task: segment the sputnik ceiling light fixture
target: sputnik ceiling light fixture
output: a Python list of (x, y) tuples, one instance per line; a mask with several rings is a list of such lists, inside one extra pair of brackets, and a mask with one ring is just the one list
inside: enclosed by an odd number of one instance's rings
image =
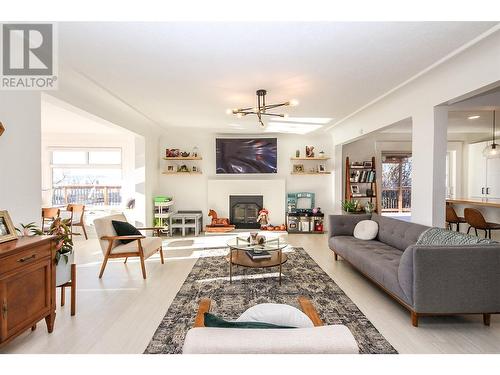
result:
[(255, 107), (240, 108), (234, 109), (229, 109), (226, 111), (228, 114), (232, 114), (239, 118), (249, 115), (256, 115), (258, 118), (260, 126), (263, 128), (265, 127), (263, 120), (263, 116), (280, 117), (285, 118), (289, 115), (285, 114), (269, 113), (266, 111), (280, 107), (285, 106), (294, 106), (298, 105), (298, 100), (291, 100), (286, 102), (275, 104), (266, 104), (266, 97), (267, 91), (263, 89), (256, 90), (257, 100), (257, 106)]

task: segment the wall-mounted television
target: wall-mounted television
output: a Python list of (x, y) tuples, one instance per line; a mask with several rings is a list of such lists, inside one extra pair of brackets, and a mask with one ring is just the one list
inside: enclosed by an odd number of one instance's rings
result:
[(216, 174), (241, 174), (264, 173), (277, 173), (277, 138), (216, 138)]

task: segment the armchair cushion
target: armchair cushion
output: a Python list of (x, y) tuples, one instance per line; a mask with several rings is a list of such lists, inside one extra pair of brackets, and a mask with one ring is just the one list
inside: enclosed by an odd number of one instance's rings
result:
[[(137, 228), (130, 224), (130, 223), (123, 221), (111, 220), (114, 229), (118, 236), (119, 236), (142, 235)], [(135, 240), (131, 239), (120, 239), (121, 243), (126, 244), (131, 242)]]
[[(147, 259), (152, 255), (162, 246), (162, 242), (161, 238), (157, 237), (147, 237), (140, 239), (144, 254), (144, 257)], [(112, 249), (111, 253), (114, 254), (124, 253), (137, 252), (138, 250), (138, 244), (137, 240), (131, 240), (133, 241), (126, 244), (120, 244)]]

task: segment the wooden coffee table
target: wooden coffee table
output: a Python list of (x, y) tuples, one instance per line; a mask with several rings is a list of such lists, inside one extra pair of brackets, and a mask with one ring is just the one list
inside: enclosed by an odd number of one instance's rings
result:
[[(268, 241), (262, 245), (252, 245), (244, 239), (237, 237), (228, 241), (227, 244), (230, 250), (227, 258), (229, 262), (229, 268), (230, 283), (232, 283), (232, 270), (234, 265), (251, 268), (260, 268), (279, 267), (279, 285), (281, 285), (282, 273), (282, 265), (288, 260), (287, 255), (283, 253), (283, 249), (289, 245), (286, 242), (277, 238)], [(271, 259), (264, 259), (254, 260), (249, 257), (246, 253), (247, 250), (268, 251), (271, 255)]]

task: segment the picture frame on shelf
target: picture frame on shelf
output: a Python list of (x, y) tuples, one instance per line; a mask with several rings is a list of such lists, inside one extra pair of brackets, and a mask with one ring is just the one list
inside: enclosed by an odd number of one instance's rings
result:
[(191, 171), (190, 170), (187, 165), (182, 165), (177, 167), (177, 172), (182, 172), (186, 173)]
[(196, 166), (192, 166), (192, 167), (191, 171), (194, 172), (199, 172), (198, 167)]
[(306, 146), (305, 150), (306, 156), (306, 158), (313, 158), (314, 156), (314, 146)]
[(363, 168), (373, 168), (373, 166), (372, 161), (364, 161), (363, 164)]
[(360, 192), (359, 185), (350, 185), (351, 194), (360, 194)]
[(1, 243), (17, 239), (17, 236), (15, 228), (9, 215), (8, 211), (4, 210), (0, 211), (0, 243)]
[(304, 165), (302, 164), (294, 164), (293, 167), (293, 172), (296, 173), (304, 173)]
[(319, 164), (318, 167), (318, 173), (326, 173), (326, 164)]
[(175, 171), (174, 165), (168, 165), (167, 168), (167, 172), (170, 173), (174, 173)]

